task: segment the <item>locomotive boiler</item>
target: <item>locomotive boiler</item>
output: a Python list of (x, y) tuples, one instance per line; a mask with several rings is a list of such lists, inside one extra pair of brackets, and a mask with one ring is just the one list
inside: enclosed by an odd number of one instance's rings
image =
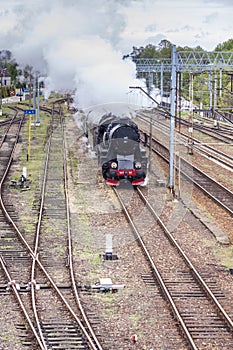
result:
[(94, 130), (93, 137), (94, 141), (93, 142), (98, 158), (98, 162), (102, 169), (102, 174), (108, 185), (117, 186), (123, 181), (129, 181), (133, 186), (144, 185), (147, 171), (147, 161), (146, 150), (140, 146), (140, 134), (137, 125), (128, 117), (120, 117), (110, 113), (103, 116), (98, 125)]

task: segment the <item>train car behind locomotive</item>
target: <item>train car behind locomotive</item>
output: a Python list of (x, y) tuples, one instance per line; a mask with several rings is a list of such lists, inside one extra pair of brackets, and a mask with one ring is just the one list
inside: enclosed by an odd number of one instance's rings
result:
[(129, 117), (119, 117), (110, 113), (103, 116), (100, 121), (99, 125), (94, 129), (93, 138), (93, 144), (98, 157), (98, 162), (102, 167), (102, 174), (107, 184), (114, 186), (118, 186), (122, 180), (129, 181), (133, 186), (144, 185), (147, 171), (147, 161), (146, 150), (140, 147), (140, 134), (137, 126)]

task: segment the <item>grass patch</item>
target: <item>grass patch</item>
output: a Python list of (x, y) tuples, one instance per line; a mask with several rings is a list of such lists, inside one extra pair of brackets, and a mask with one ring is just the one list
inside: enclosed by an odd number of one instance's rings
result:
[(133, 328), (137, 328), (138, 323), (140, 319), (140, 316), (135, 314), (131, 314), (133, 315), (129, 315), (129, 318)]
[(8, 246), (3, 246), (2, 249), (10, 249), (14, 246), (6, 245)]
[(229, 247), (215, 251), (215, 255), (216, 255), (218, 259), (220, 259), (222, 265), (226, 267), (228, 269), (233, 268), (233, 247), (231, 246), (229, 246)]
[(227, 182), (228, 182), (228, 183), (233, 185), (233, 179), (230, 178), (225, 176), (224, 174), (219, 174), (219, 176), (218, 174), (219, 178)]
[(213, 220), (213, 216), (209, 213), (206, 213), (206, 217), (211, 220)]

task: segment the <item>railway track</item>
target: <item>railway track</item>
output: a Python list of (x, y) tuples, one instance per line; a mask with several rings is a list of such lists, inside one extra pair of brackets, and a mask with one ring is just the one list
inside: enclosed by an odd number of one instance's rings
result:
[[(59, 113), (53, 108), (50, 131), (47, 146), (47, 154), (39, 203), (38, 221), (35, 226), (35, 234), (31, 233), (30, 243), (25, 239), (24, 234), (17, 226), (14, 213), (10, 212), (6, 196), (1, 195), (2, 219), (8, 227), (4, 232), (6, 242), (12, 241), (10, 246), (1, 245), (1, 266), (9, 282), (5, 282), (7, 292), (13, 291), (18, 301), (19, 306), (30, 327), (31, 335), (28, 341), (29, 346), (34, 349), (102, 349), (86, 317), (78, 295), (73, 269), (72, 258), (72, 245), (69, 218), (69, 214), (65, 150), (61, 109)], [(12, 160), (7, 153), (7, 169), (2, 177), (1, 191)], [(14, 149), (12, 146), (12, 158)], [(67, 270), (69, 266), (70, 276)]]
[[(69, 219), (69, 212), (68, 197), (65, 149), (63, 124), (61, 117), (61, 113), (57, 113), (54, 108), (51, 136), (48, 145), (48, 156), (46, 161), (41, 203), (39, 219), (37, 227), (37, 236), (34, 252), (34, 256), (40, 252), (41, 263), (46, 267), (47, 271), (53, 278), (53, 286), (62, 302), (66, 307), (65, 313), (61, 305), (57, 306), (57, 301), (53, 302), (53, 292), (49, 287), (44, 294), (39, 296), (38, 301), (40, 312), (40, 319), (41, 333), (48, 347), (55, 348), (58, 346), (65, 349), (73, 348), (94, 349), (102, 349), (86, 317), (81, 305), (77, 290), (73, 268), (72, 257), (72, 244)], [(40, 305), (48, 305), (49, 302), (51, 312), (47, 316), (47, 309), (42, 313)], [(32, 274), (32, 281), (36, 274), (41, 275), (33, 269)], [(59, 242), (60, 249), (56, 249), (56, 241)], [(46, 285), (46, 280), (42, 280), (42, 284)], [(69, 311), (72, 317), (69, 317), (67, 311)], [(68, 266), (70, 274), (67, 273)], [(78, 308), (74, 308), (75, 303)], [(69, 307), (70, 303), (73, 307)]]
[[(24, 305), (24, 296), (19, 294), (20, 284), (16, 282), (15, 277), (19, 282), (23, 275), (23, 279), (29, 277), (24, 275), (25, 271), (29, 268), (29, 256), (22, 241), (20, 242), (16, 236), (14, 228), (17, 230), (15, 223), (17, 216), (12, 206), (5, 204), (7, 199), (4, 190), (7, 191), (5, 184), (5, 180), (10, 170), (11, 165), (13, 161), (14, 154), (19, 138), (20, 131), (24, 121), (24, 116), (18, 117), (17, 112), (9, 123), (1, 142), (1, 146), (0, 153), (1, 157), (0, 192), (0, 201), (1, 209), (0, 218), (2, 231), (1, 232), (0, 258), (1, 268), (1, 278), (2, 284), (1, 293), (7, 298), (12, 291), (16, 299), (20, 309), (24, 317), (28, 322), (30, 331), (26, 333), (26, 338), (25, 342), (30, 346), (37, 348), (35, 341), (28, 340), (34, 336), (40, 344), (40, 342), (36, 330)], [(13, 302), (10, 297), (10, 301), (14, 306), (14, 300)], [(12, 221), (11, 217), (13, 217), (15, 221)], [(19, 314), (17, 317), (21, 320)], [(12, 274), (9, 272), (13, 270)]]
[[(225, 138), (224, 134), (219, 136), (220, 131), (213, 129), (210, 134), (205, 133), (202, 126), (198, 125), (197, 131), (211, 137), (210, 138), (210, 142), (203, 142), (199, 139), (190, 134), (180, 131), (176, 133), (176, 141), (179, 146), (183, 145), (188, 151), (192, 150), (192, 152), (196, 151), (200, 153), (198, 154), (204, 155), (209, 159), (213, 160), (225, 167), (230, 169), (232, 172), (233, 166), (233, 157), (229, 154), (220, 150), (215, 148), (214, 145), (221, 146), (228, 146), (233, 144), (233, 139), (229, 137)], [(166, 135), (169, 140), (170, 128), (167, 124), (162, 123), (162, 121), (152, 120), (152, 126), (158, 130), (162, 131)], [(147, 115), (142, 114), (138, 117), (148, 124), (149, 120)], [(187, 121), (184, 125), (188, 126)]]
[[(214, 119), (199, 117), (198, 114), (193, 114), (188, 120), (184, 118), (176, 117), (175, 120), (177, 128), (180, 133), (181, 126), (190, 127), (206, 136), (208, 136), (214, 139), (219, 142), (223, 142), (227, 144), (232, 144), (233, 139), (232, 138), (232, 124), (226, 125), (219, 125), (218, 123), (216, 126), (214, 122), (217, 122), (217, 119)], [(158, 110), (158, 115), (160, 115), (164, 120), (165, 116), (169, 119), (169, 117), (167, 112)], [(143, 115), (144, 119), (145, 115)]]
[[(232, 135), (232, 126), (229, 126), (228, 128), (221, 126), (217, 127), (211, 126), (200, 125), (200, 123), (193, 123), (193, 125), (194, 129), (203, 134), (207, 136), (209, 136), (217, 141), (226, 143), (227, 144), (232, 144), (233, 140)], [(183, 125), (188, 126), (189, 124), (189, 122), (183, 119), (182, 122)]]
[[(134, 232), (135, 238), (142, 249), (147, 260), (150, 265), (151, 273), (142, 277), (150, 287), (154, 284), (158, 284), (172, 311), (174, 317), (177, 321), (187, 342), (190, 349), (226, 349), (230, 349), (233, 345), (233, 322), (230, 316), (221, 305), (220, 300), (224, 299), (224, 295), (211, 277), (202, 270), (202, 273), (198, 272), (194, 265), (177, 241), (159, 217), (140, 189), (137, 189), (137, 194), (148, 209), (154, 221), (154, 227), (147, 231), (146, 235), (141, 233), (137, 227), (138, 223), (134, 213), (134, 206), (125, 205), (125, 199), (127, 199), (128, 193), (121, 193), (117, 190), (113, 189), (117, 197), (120, 202), (124, 213)], [(180, 345), (174, 344), (173, 349), (180, 349)]]
[[(211, 177), (206, 173), (181, 156), (177, 157), (176, 155), (176, 164), (180, 162), (180, 166), (175, 166), (177, 173), (179, 172), (189, 181), (204, 192), (206, 195), (217, 203), (223, 208), (231, 215), (233, 215), (233, 192), (231, 191)], [(162, 158), (169, 164), (169, 149), (164, 145), (152, 136), (151, 141), (151, 148), (153, 152), (157, 154)], [(149, 142), (146, 146), (150, 147)]]
[[(9, 250), (4, 258), (0, 259), (1, 267), (2, 293), (10, 296), (18, 294), (22, 301), (22, 311), (25, 306), (24, 319), (29, 323), (33, 321), (24, 339), (24, 343), (31, 349), (46, 349), (52, 348), (67, 349), (72, 348), (83, 349), (102, 349), (93, 332), (87, 329), (85, 314), (80, 315), (82, 306), (79, 299), (75, 275), (73, 270), (72, 245), (72, 236), (69, 225), (69, 198), (67, 184), (65, 149), (62, 120), (58, 107), (52, 109), (54, 113), (46, 146), (45, 165), (41, 190), (35, 202), (40, 206), (40, 212), (36, 210), (36, 215), (39, 219), (29, 235), (19, 230), (16, 237), (17, 225), (17, 215), (14, 211), (14, 206), (7, 204), (7, 196), (5, 192), (4, 204), (9, 215), (6, 222), (4, 218), (4, 225), (10, 224), (10, 232), (4, 241), (5, 247), (1, 246), (1, 250)], [(205, 335), (202, 326), (208, 322), (208, 316), (204, 316), (199, 325), (194, 324), (195, 314), (189, 314), (184, 321), (189, 325), (188, 331), (196, 336), (195, 342), (201, 343), (199, 349), (204, 349), (211, 333), (216, 337), (208, 346), (214, 345), (213, 349), (220, 345), (223, 339), (223, 345), (232, 345), (231, 338), (224, 338), (225, 334), (229, 335), (229, 325), (225, 326), (222, 320), (215, 320), (214, 316), (209, 317), (210, 322), (219, 322), (219, 328), (212, 323)], [(189, 288), (183, 292), (179, 290), (178, 283), (169, 281), (174, 288), (173, 293), (177, 299), (182, 299), (186, 293), (189, 299), (194, 298)], [(152, 288), (158, 284), (151, 272), (142, 276), (143, 281)], [(214, 290), (214, 295), (220, 299), (224, 299), (223, 293), (214, 286), (214, 280), (208, 275), (209, 283)], [(90, 189), (87, 180), (88, 167), (82, 167), (83, 179), (79, 186), (87, 186), (87, 193)], [(104, 349), (114, 349), (114, 339), (106, 341)], [(178, 350), (186, 349), (188, 345), (183, 341), (179, 341)], [(171, 265), (168, 269), (168, 278), (176, 274)], [(202, 298), (204, 291), (196, 291), (198, 298)], [(95, 172), (91, 177), (94, 178), (93, 187), (97, 186)], [(92, 311), (93, 319), (99, 319), (94, 310)], [(183, 265), (179, 265), (178, 276), (183, 270)], [(154, 242), (149, 236), (154, 247), (156, 247), (157, 235)], [(223, 323), (225, 331), (219, 332)], [(218, 331), (222, 338), (217, 341)], [(197, 329), (191, 331), (193, 324)], [(18, 252), (15, 257), (13, 250)], [(9, 239), (12, 244), (9, 249)], [(72, 268), (68, 274), (68, 267)], [(194, 282), (190, 281), (189, 286)], [(87, 340), (85, 336), (87, 331)]]

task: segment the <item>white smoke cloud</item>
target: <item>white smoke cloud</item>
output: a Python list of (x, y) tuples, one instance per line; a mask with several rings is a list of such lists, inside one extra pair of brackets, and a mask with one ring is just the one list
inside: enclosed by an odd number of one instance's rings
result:
[(1, 5), (0, 16), (0, 22), (4, 29), (1, 33), (0, 48), (11, 50), (18, 63), (23, 66), (30, 64), (33, 69), (49, 76), (49, 86), (57, 90), (76, 90), (75, 100), (83, 107), (93, 104), (112, 102), (122, 102), (126, 97), (126, 93), (131, 80), (135, 77), (135, 65), (131, 62), (122, 60), (123, 53), (119, 49), (121, 34), (125, 27), (123, 9), (132, 1), (102, 0), (94, 0), (90, 1), (80, 0), (52, 0), (48, 1), (42, 0), (33, 1), (11, 0)]

